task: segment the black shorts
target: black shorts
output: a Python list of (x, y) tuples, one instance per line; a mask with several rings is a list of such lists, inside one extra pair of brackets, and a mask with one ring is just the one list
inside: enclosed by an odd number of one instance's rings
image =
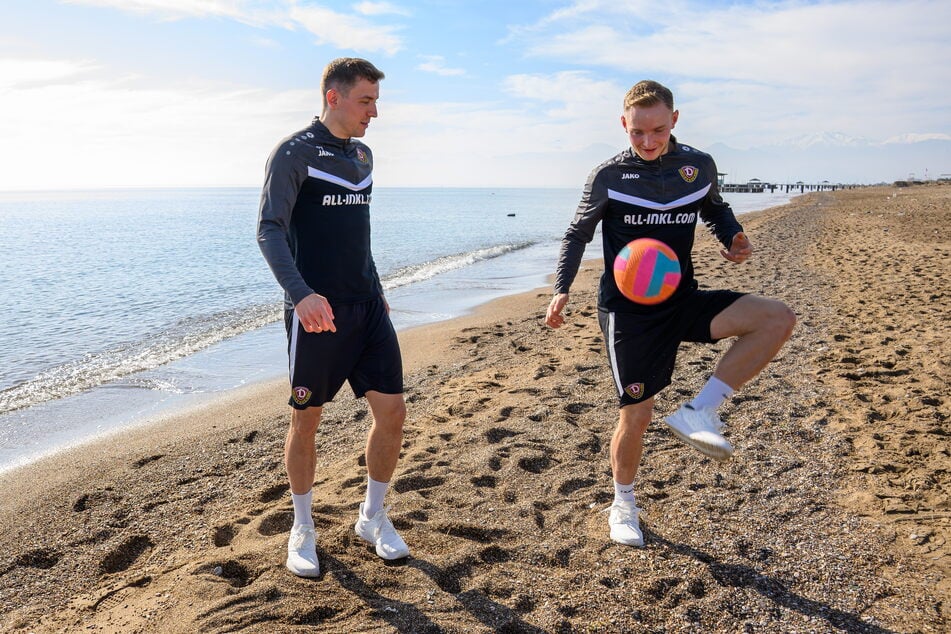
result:
[(289, 404), (296, 409), (320, 406), (333, 399), (345, 381), (349, 381), (352, 390), (359, 399), (371, 390), (387, 394), (403, 394), (403, 376), (401, 355), (397, 336), (382, 298), (361, 303), (332, 305), (336, 332), (309, 333), (304, 330), (294, 310), (285, 310), (285, 321), (288, 337), (289, 370), (291, 389)]
[(621, 407), (641, 402), (653, 396), (670, 384), (679, 344), (683, 342), (712, 343), (716, 341), (709, 333), (713, 318), (745, 294), (739, 292), (718, 290), (709, 291), (695, 290), (672, 305), (659, 308), (657, 312), (647, 315), (599, 310), (599, 321), (605, 340), (606, 348)]

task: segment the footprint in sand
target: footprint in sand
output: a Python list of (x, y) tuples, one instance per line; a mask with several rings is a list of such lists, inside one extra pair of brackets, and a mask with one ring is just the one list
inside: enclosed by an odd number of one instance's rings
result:
[(496, 444), (501, 442), (507, 438), (516, 437), (522, 433), (500, 427), (494, 427), (485, 431), (483, 435), (490, 444)]
[(429, 494), (428, 490), (440, 486), (445, 482), (445, 478), (440, 476), (435, 476), (429, 477), (417, 474), (401, 477), (395, 481), (392, 486), (394, 491), (398, 493), (404, 493), (410, 491), (415, 491), (425, 498)]
[(286, 495), (289, 490), (289, 484), (277, 484), (268, 487), (259, 493), (258, 498), (259, 501), (264, 503), (273, 502), (281, 499)]
[(215, 547), (222, 547), (229, 546), (232, 542), (238, 531), (238, 530), (233, 524), (227, 524), (225, 525), (221, 525), (214, 528), (212, 538)]
[(497, 483), (496, 477), (491, 475), (484, 475), (471, 478), (470, 481), (475, 487), (482, 488), (495, 488)]
[(50, 569), (59, 562), (61, 555), (58, 551), (52, 549), (45, 548), (41, 549), (35, 549), (19, 555), (13, 562), (11, 567), (26, 567), (40, 569)]
[(107, 488), (106, 490), (81, 494), (74, 503), (72, 508), (74, 512), (82, 512), (100, 506), (108, 504), (113, 505), (121, 501), (123, 498)]
[(462, 523), (448, 523), (436, 525), (435, 530), (447, 536), (461, 538), (480, 543), (489, 544), (494, 543), (507, 535), (509, 531), (502, 529), (496, 529)]
[(213, 577), (224, 581), (237, 588), (244, 587), (250, 584), (254, 579), (249, 568), (242, 563), (236, 560), (227, 560), (225, 561), (212, 561), (201, 565), (191, 573), (195, 575), (209, 575)]
[(154, 455), (141, 458), (132, 463), (131, 467), (135, 469), (141, 468), (145, 465), (155, 461), (159, 460), (164, 457), (164, 454), (158, 454)]
[(267, 537), (290, 532), (293, 522), (293, 511), (289, 510), (280, 510), (268, 514), (263, 517), (257, 527), (258, 533)]
[(155, 546), (149, 536), (141, 535), (135, 535), (129, 537), (104, 557), (100, 564), (100, 571), (106, 574), (121, 572), (132, 566), (135, 561)]
[(593, 477), (586, 477), (584, 478), (572, 478), (565, 481), (558, 488), (558, 493), (565, 496), (570, 495), (582, 489), (593, 486), (599, 482)]
[(520, 458), (517, 463), (520, 468), (530, 473), (539, 474), (551, 467), (553, 460), (548, 454), (538, 454)]

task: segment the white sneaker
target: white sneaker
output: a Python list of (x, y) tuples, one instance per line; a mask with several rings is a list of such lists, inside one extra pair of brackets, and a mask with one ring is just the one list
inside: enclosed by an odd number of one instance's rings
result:
[(728, 460), (733, 455), (733, 446), (718, 432), (724, 425), (713, 410), (705, 409), (696, 410), (688, 404), (684, 404), (674, 413), (666, 418), (665, 422), (680, 439), (706, 455), (718, 461)]
[(613, 541), (630, 546), (644, 546), (643, 534), (639, 525), (639, 513), (641, 509), (632, 502), (625, 502), (615, 501), (610, 508), (609, 518), (610, 536)]
[(295, 525), (291, 531), (288, 546), (288, 555), (285, 566), (294, 574), (301, 577), (317, 577), (321, 573), (316, 552), (316, 533), (314, 527), (303, 525)]
[(366, 518), (364, 514), (364, 504), (360, 503), (359, 515), (354, 527), (356, 534), (367, 542), (375, 546), (376, 553), (380, 557), (387, 560), (394, 560), (409, 556), (409, 548), (396, 531), (389, 519), (387, 513), (390, 507), (383, 508), (371, 518)]

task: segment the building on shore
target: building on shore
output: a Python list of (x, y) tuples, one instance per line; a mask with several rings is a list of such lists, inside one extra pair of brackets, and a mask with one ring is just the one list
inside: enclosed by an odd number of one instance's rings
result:
[(772, 193), (778, 190), (788, 193), (797, 190), (801, 193), (816, 191), (835, 191), (839, 189), (851, 189), (856, 185), (835, 184), (825, 180), (818, 183), (807, 183), (800, 181), (785, 184), (771, 183), (755, 178), (751, 179), (745, 183), (725, 183), (725, 177), (727, 173), (718, 173), (718, 185), (721, 192), (726, 193), (759, 193), (768, 192)]

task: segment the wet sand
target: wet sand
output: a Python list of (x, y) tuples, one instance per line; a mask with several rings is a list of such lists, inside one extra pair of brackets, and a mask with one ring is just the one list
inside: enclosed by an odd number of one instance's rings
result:
[(364, 403), (344, 394), (327, 407), (320, 432), (314, 508), (323, 576), (315, 580), (296, 579), (282, 567), (292, 513), (281, 457), (288, 416), (284, 381), (250, 388), (236, 398), (50, 458), (0, 478), (0, 628), (5, 632), (286, 632), (297, 631), (504, 632), (943, 632), (949, 630), (949, 475), (949, 301), (951, 297), (951, 187), (887, 187), (805, 195), (786, 206), (742, 216), (757, 253), (743, 266), (723, 261), (711, 236), (699, 229), (696, 266), (702, 285), (744, 290), (785, 300), (800, 317), (794, 336), (775, 360), (721, 410), (737, 454), (729, 464), (714, 463), (678, 442), (659, 420), (700, 388), (726, 344), (682, 347), (673, 385), (660, 396), (636, 487), (647, 544), (640, 550), (609, 541), (606, 509), (613, 497), (607, 454), (617, 412), (594, 306), (598, 263), (589, 260), (574, 287), (567, 326), (555, 332), (541, 325), (550, 289), (497, 300), (474, 315), (402, 333), (409, 414), (402, 457), (389, 496), (390, 516), (413, 550), (409, 560), (387, 565), (351, 532), (366, 481), (362, 453), (370, 418)]

